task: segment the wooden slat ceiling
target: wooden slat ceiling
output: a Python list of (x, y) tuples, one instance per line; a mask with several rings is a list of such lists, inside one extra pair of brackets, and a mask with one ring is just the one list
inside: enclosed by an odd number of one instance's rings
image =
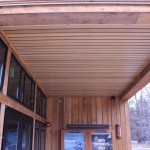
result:
[(140, 27), (118, 25), (114, 26), (108, 25), (87, 26), (81, 25), (74, 25), (69, 27), (63, 26), (56, 27), (54, 26), (41, 26), (31, 27), (26, 26), (22, 27), (4, 28), (4, 31), (12, 43), (18, 51), (21, 57), (39, 80), (42, 85), (49, 96), (105, 96), (105, 95), (109, 96), (114, 95), (119, 96), (136, 77), (149, 62), (150, 60), (150, 26), (145, 27), (139, 26)]

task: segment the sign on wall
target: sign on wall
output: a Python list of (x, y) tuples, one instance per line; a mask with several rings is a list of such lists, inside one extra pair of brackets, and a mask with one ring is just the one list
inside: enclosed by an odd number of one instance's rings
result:
[(112, 133), (92, 133), (91, 136), (91, 149), (94, 150), (113, 150), (112, 139)]
[(77, 131), (73, 130), (64, 130), (62, 131), (61, 140), (61, 150), (94, 150), (114, 150), (113, 147), (113, 133), (110, 131), (98, 131), (98, 132), (94, 130), (81, 130)]
[(64, 136), (64, 150), (86, 150), (85, 147), (85, 134), (83, 133), (73, 133), (69, 132), (71, 133), (65, 133)]

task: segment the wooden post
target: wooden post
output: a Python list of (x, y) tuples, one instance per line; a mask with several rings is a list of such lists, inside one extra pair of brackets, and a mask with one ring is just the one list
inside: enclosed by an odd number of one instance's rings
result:
[(7, 59), (6, 63), (5, 72), (4, 80), (3, 89), (2, 91), (4, 95), (7, 95), (7, 88), (8, 84), (9, 72), (10, 61), (11, 57), (11, 52), (9, 48), (8, 50)]
[[(6, 63), (5, 72), (4, 80), (3, 89), (2, 91), (5, 96), (7, 92), (8, 81), (9, 71), (10, 62), (11, 54), (11, 53), (10, 49), (8, 49), (7, 59)], [(0, 150), (2, 146), (2, 142), (3, 138), (2, 139), (3, 135), (3, 127), (4, 123), (5, 111), (6, 105), (2, 103), (1, 102), (0, 115), (0, 123), (1, 121), (0, 126)]]
[[(34, 117), (33, 126), (33, 130), (32, 143), (32, 150), (34, 150), (34, 146), (35, 134), (35, 125), (36, 121)], [(37, 91), (37, 84), (35, 87), (35, 93), (34, 106), (34, 113), (36, 113), (36, 99), (37, 93), (36, 95)]]
[(6, 105), (5, 104), (1, 104), (0, 113), (0, 123), (1, 121), (0, 126), (0, 150), (2, 146), (3, 132), (3, 127), (4, 121), (5, 111)]

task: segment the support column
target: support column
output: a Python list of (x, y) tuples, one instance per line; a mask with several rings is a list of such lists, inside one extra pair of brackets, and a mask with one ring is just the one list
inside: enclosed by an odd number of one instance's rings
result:
[[(9, 48), (8, 50), (7, 59), (6, 63), (5, 72), (4, 80), (3, 89), (2, 91), (5, 96), (7, 93), (8, 80), (9, 72), (10, 61), (11, 57), (11, 52)], [(0, 111), (0, 150), (2, 146), (3, 134), (3, 127), (5, 115), (5, 111), (6, 105), (2, 103), (1, 102)]]

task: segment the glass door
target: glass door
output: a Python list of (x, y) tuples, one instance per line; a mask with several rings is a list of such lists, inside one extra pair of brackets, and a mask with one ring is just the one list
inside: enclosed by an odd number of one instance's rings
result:
[(4, 143), (5, 147), (4, 145), (3, 150), (17, 150), (18, 148), (18, 144), (19, 128), (19, 121), (16, 115), (10, 114), (8, 114), (5, 124), (6, 125), (5, 128)]
[(31, 150), (32, 148), (32, 129), (33, 123), (32, 119), (10, 108), (6, 108), (5, 121), (4, 126), (3, 137), (2, 150)]

